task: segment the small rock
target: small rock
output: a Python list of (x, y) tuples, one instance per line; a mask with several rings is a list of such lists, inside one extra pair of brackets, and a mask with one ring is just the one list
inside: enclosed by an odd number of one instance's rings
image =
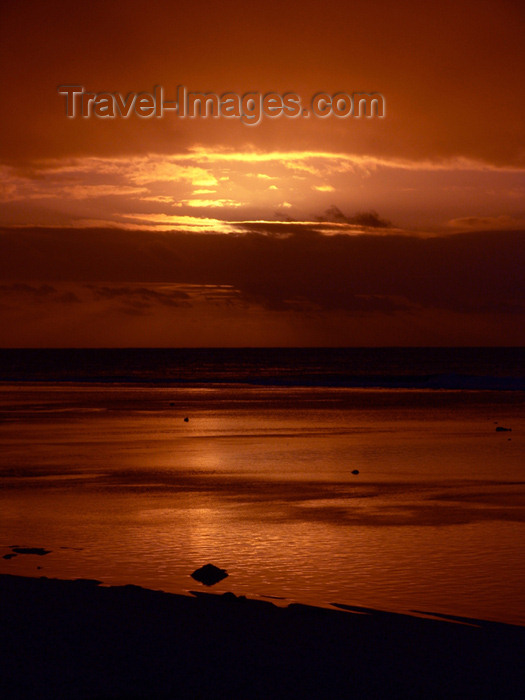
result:
[(9, 560), (17, 556), (17, 554), (15, 553), (9, 553), (4, 555), (3, 554), (3, 559)]
[(217, 567), (210, 563), (194, 571), (191, 575), (191, 577), (207, 586), (211, 586), (214, 585), (228, 576), (228, 573), (224, 570)]
[(184, 419), (184, 422), (188, 423), (189, 421), (189, 417), (186, 416)]
[(358, 469), (353, 469), (351, 473), (355, 475), (359, 474), (360, 473)]
[(502, 426), (498, 426), (497, 428), (496, 426), (496, 432), (509, 432), (513, 430), (511, 428), (507, 428)]

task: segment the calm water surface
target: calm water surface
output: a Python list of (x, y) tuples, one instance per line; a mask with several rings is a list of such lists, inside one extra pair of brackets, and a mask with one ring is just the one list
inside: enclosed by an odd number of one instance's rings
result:
[[(402, 611), (423, 610), (525, 624), (525, 472), (524, 453), (525, 409), (523, 392), (241, 386), (162, 387), (101, 384), (32, 384), (0, 385), (0, 555), (9, 554), (11, 545), (38, 546), (53, 550), (47, 556), (24, 555), (0, 560), (0, 573), (96, 578), (112, 584), (132, 583), (179, 593), (200, 587), (188, 574), (209, 561), (227, 569), (230, 575), (212, 590), (326, 605), (335, 602)], [(497, 425), (512, 427), (512, 432), (496, 432)]]

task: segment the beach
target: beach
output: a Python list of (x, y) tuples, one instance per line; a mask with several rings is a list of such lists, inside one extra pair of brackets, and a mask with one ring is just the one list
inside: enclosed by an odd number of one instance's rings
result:
[[(98, 579), (109, 585), (133, 584), (175, 593), (187, 593), (190, 572), (209, 561), (229, 571), (229, 578), (217, 584), (216, 591), (323, 606), (337, 603), (405, 613), (414, 609), (525, 625), (525, 557), (525, 483), (523, 470), (524, 392), (500, 387), (521, 385), (519, 352), (372, 351), (76, 351), (3, 352), (4, 383), (0, 384), (0, 574)], [(46, 548), (45, 556), (12, 553), (11, 546)]]
[(248, 600), (228, 594), (195, 593), (193, 598), (135, 587), (103, 587), (90, 580), (67, 581), (6, 576), (0, 576), (1, 606), (2, 697), (24, 699), (181, 698), (423, 698), (521, 698), (525, 689), (525, 674), (522, 662), (525, 649), (525, 628), (493, 623), (428, 619), (369, 610), (337, 611), (294, 604), (282, 609), (269, 602)]
[[(517, 352), (399, 352), (398, 365), (384, 370), (384, 354), (347, 351), (200, 351), (45, 351), (4, 354), (0, 401), (0, 578), (2, 590), (2, 684), (7, 698), (380, 697), (522, 697), (525, 623), (525, 484), (522, 459), (525, 412)], [(190, 576), (208, 562), (228, 573), (210, 589)]]

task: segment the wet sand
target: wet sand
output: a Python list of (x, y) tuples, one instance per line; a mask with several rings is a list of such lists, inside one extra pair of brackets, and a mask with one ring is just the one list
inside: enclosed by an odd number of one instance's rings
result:
[[(37, 563), (45, 576), (60, 578), (95, 578), (111, 585), (131, 584), (186, 594), (190, 572), (209, 560), (227, 569), (232, 577), (216, 590), (250, 596), (279, 596), (291, 601), (323, 606), (334, 601), (406, 613), (414, 608), (525, 625), (525, 557), (525, 482), (523, 474), (523, 436), (525, 432), (525, 395), (521, 392), (472, 392), (386, 391), (298, 387), (173, 387), (53, 384), (0, 386), (0, 573), (35, 577)], [(51, 552), (40, 560), (29, 554), (4, 559), (14, 545), (45, 548)], [(512, 433), (497, 433), (497, 426), (513, 427)]]
[(149, 590), (134, 586), (104, 587), (87, 580), (71, 581), (4, 575), (0, 577), (0, 651), (2, 662), (0, 689), (4, 698), (74, 699), (129, 698), (434, 698), (522, 698), (525, 693), (525, 627), (472, 620), (433, 619), (355, 608), (332, 610), (294, 604), (282, 609), (265, 600), (249, 600), (232, 595), (197, 592), (191, 597)]

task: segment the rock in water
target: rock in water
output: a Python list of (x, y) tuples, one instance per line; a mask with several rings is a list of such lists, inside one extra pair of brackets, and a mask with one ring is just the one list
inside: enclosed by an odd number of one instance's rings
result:
[(29, 554), (42, 556), (51, 553), (51, 550), (47, 550), (43, 548), (37, 547), (17, 547), (13, 546), (11, 548), (14, 553), (21, 554)]
[(355, 475), (359, 474), (359, 470), (357, 469), (353, 469), (351, 473)]
[(211, 586), (217, 583), (227, 577), (228, 573), (224, 570), (217, 567), (209, 563), (194, 571), (191, 575), (191, 577), (207, 586)]
[(499, 426), (496, 428), (496, 432), (511, 432), (512, 430), (511, 428), (501, 427), (503, 426)]

